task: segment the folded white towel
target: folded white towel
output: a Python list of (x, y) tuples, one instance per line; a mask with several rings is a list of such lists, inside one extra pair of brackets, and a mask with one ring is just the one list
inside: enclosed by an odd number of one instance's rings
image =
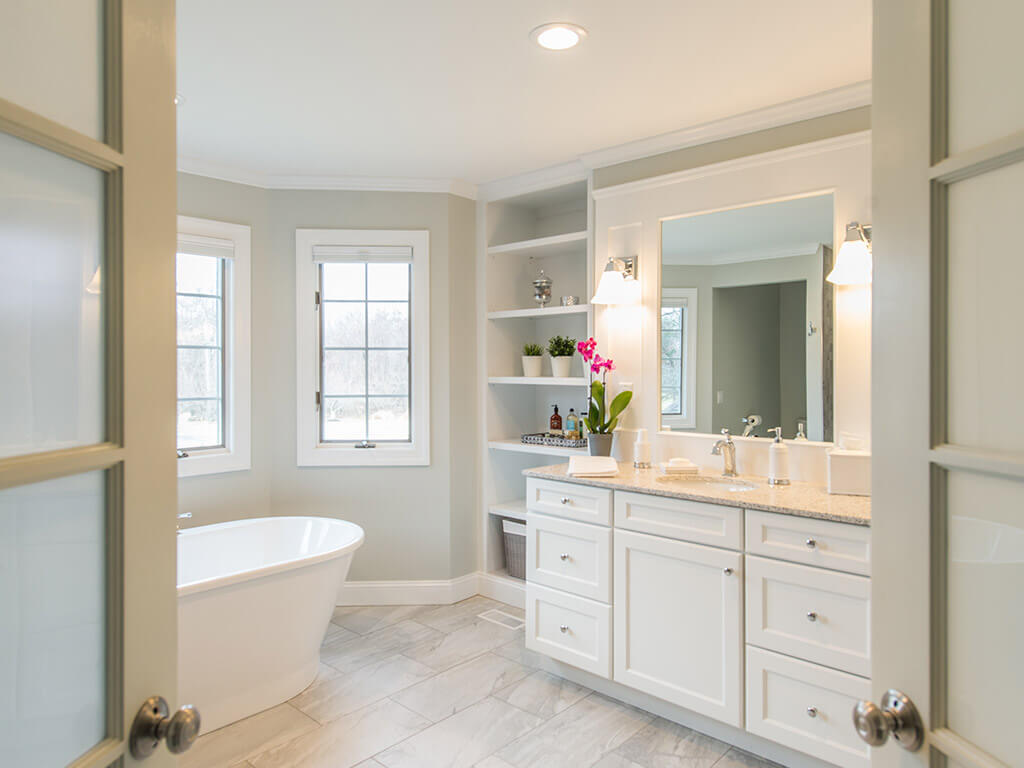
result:
[(572, 456), (569, 462), (568, 474), (577, 477), (610, 477), (618, 474), (618, 465), (615, 459), (611, 457), (589, 456)]
[(695, 475), (699, 473), (699, 467), (691, 462), (689, 466), (679, 465), (674, 465), (669, 462), (664, 462), (659, 465), (659, 469), (663, 474), (680, 476)]

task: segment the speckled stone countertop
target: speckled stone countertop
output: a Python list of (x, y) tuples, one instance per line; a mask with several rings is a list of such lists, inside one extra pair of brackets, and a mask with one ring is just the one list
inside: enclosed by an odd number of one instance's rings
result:
[(708, 502), (743, 508), (866, 526), (870, 526), (871, 502), (869, 497), (829, 494), (825, 488), (806, 483), (795, 482), (788, 486), (768, 486), (766, 478), (749, 476), (737, 478), (754, 485), (754, 489), (735, 491), (674, 477), (666, 477), (655, 469), (643, 470), (634, 469), (631, 464), (620, 463), (618, 476), (601, 478), (580, 478), (567, 476), (568, 464), (554, 465), (523, 470), (525, 476), (568, 482), (589, 486), (636, 492), (666, 497)]

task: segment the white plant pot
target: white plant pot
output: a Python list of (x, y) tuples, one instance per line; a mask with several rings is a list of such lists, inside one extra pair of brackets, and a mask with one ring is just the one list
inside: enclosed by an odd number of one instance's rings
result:
[(526, 356), (522, 356), (523, 375), (526, 377), (540, 377), (541, 375), (543, 356)]
[(563, 356), (559, 357), (551, 357), (552, 375), (557, 378), (566, 378), (570, 376), (571, 363), (573, 359), (572, 356)]

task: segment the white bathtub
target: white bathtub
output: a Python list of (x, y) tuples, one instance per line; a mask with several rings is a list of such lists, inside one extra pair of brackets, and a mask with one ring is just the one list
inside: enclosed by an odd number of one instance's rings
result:
[(310, 517), (269, 517), (198, 527), (182, 531), (178, 537), (178, 629), (179, 701), (194, 704), (200, 711), (204, 733), (281, 703), (302, 691), (317, 675), (319, 649), (355, 550), (364, 542), (364, 531), (356, 524), (335, 519)]

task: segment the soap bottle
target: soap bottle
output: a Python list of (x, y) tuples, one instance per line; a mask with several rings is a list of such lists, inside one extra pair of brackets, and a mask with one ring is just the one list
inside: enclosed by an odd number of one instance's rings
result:
[(579, 439), (579, 433), (578, 418), (573, 408), (570, 408), (569, 414), (567, 416), (565, 422), (565, 436), (569, 439)]
[(549, 434), (556, 437), (561, 437), (563, 432), (562, 427), (562, 418), (559, 413), (557, 404), (553, 406), (554, 411), (550, 419), (549, 426)]
[(768, 484), (774, 486), (789, 485), (789, 449), (782, 439), (782, 427), (775, 427), (768, 431), (775, 433), (775, 437), (769, 448), (769, 473)]
[(794, 439), (796, 441), (807, 441), (808, 439), (806, 435), (806, 422), (802, 420), (798, 420), (797, 425), (797, 433)]

